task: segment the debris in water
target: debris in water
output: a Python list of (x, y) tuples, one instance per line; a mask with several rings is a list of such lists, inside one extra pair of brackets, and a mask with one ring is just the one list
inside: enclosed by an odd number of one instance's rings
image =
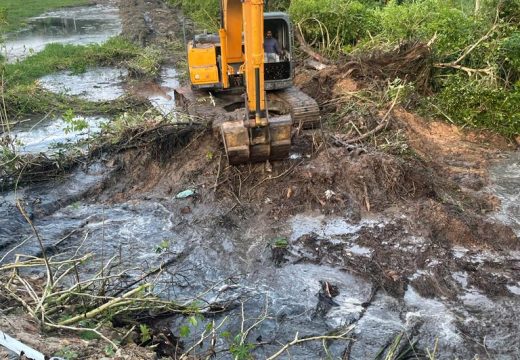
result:
[(174, 197), (177, 199), (184, 199), (195, 195), (195, 191), (191, 189), (187, 189), (179, 193)]

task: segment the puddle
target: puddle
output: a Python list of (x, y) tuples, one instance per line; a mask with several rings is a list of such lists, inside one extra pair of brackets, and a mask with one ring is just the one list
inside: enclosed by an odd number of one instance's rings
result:
[(179, 85), (177, 71), (173, 68), (162, 68), (159, 82), (151, 89), (145, 90), (147, 96), (152, 105), (164, 116), (170, 116), (174, 115), (175, 107), (175, 90)]
[(66, 8), (46, 13), (29, 20), (27, 28), (16, 33), (8, 34), (2, 49), (9, 62), (20, 60), (34, 53), (43, 50), (47, 44), (54, 43), (82, 45), (94, 43), (102, 43), (121, 32), (121, 22), (117, 7), (102, 5), (84, 7)]
[(39, 80), (41, 86), (45, 89), (52, 92), (72, 96), (77, 96), (82, 99), (95, 102), (115, 100), (124, 94), (123, 81), (129, 72), (125, 69), (106, 67), (98, 67), (100, 68), (89, 69), (85, 72), (80, 74), (75, 74), (70, 71), (65, 71), (45, 76)]
[(512, 227), (512, 228), (519, 237), (520, 235), (520, 152), (514, 152), (506, 159), (493, 166), (490, 170), (491, 185), (488, 189), (501, 200), (501, 204), (500, 210), (493, 215), (495, 219)]
[(520, 297), (520, 284), (518, 285), (507, 285), (507, 289), (513, 294), (515, 295), (519, 295)]
[(36, 119), (32, 121), (24, 123), (10, 133), (16, 138), (16, 150), (22, 154), (36, 154), (41, 153), (52, 154), (58, 152), (59, 148), (55, 146), (61, 144), (65, 145), (74, 143), (80, 140), (87, 139), (91, 136), (101, 131), (103, 124), (109, 122), (109, 118), (98, 116), (96, 117), (82, 117), (81, 119), (85, 121), (88, 127), (82, 130), (75, 130), (66, 122), (61, 117), (44, 119)]
[(343, 235), (354, 234), (356, 233), (364, 227), (374, 227), (383, 222), (380, 221), (368, 219), (356, 224), (351, 223), (347, 220), (342, 218), (336, 218), (326, 217), (323, 215), (315, 215), (317, 216), (301, 214), (291, 218), (291, 227), (293, 230), (291, 239), (295, 240), (304, 235), (314, 233), (323, 237), (331, 237)]

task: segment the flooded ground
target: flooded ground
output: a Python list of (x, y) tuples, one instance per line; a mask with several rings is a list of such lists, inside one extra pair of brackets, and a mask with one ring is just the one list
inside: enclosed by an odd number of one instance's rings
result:
[(8, 34), (2, 50), (9, 62), (20, 60), (35, 52), (43, 50), (46, 45), (52, 43), (83, 45), (94, 43), (102, 43), (111, 37), (120, 34), (122, 27), (117, 7), (102, 5), (84, 7), (67, 8), (49, 12), (29, 20), (27, 28), (16, 33)]
[(171, 67), (166, 67), (161, 70), (160, 79), (157, 84), (159, 85), (152, 90), (148, 90), (149, 94), (142, 94), (147, 96), (151, 103), (162, 115), (166, 116), (173, 115), (175, 108), (175, 90), (179, 85), (179, 83), (176, 69)]
[(110, 119), (102, 116), (98, 116), (80, 117), (75, 119), (85, 121), (86, 128), (80, 130), (75, 128), (60, 117), (47, 116), (40, 119), (39, 118), (25, 122), (18, 126), (10, 133), (15, 139), (16, 150), (21, 154), (32, 154), (45, 153), (49, 155), (53, 154), (65, 148), (62, 146), (73, 144), (80, 140), (88, 139), (101, 131), (102, 125), (110, 121)]
[[(121, 202), (106, 201), (103, 194), (93, 201), (85, 197), (112, 182), (116, 172), (99, 163), (79, 170), (62, 181), (19, 190), (17, 194), (5, 193), (0, 196), (0, 257), (17, 244), (16, 253), (38, 255), (40, 251), (30, 229), (13, 206), (14, 197), (22, 199), (47, 247), (47, 252), (56, 256), (70, 257), (75, 252), (96, 254), (94, 260), (86, 265), (82, 277), (97, 272), (103, 262), (115, 255), (121, 256), (114, 271), (126, 269), (128, 283), (165, 263), (171, 264), (166, 271), (154, 277), (155, 291), (164, 297), (181, 301), (197, 296), (204, 303), (225, 306), (227, 310), (204, 321), (186, 338), (186, 342), (195, 342), (208, 321), (228, 319), (222, 330), (236, 334), (241, 325), (243, 305), (249, 325), (259, 318), (266, 317), (251, 332), (250, 338), (268, 343), (253, 352), (261, 359), (280, 348), (275, 344), (291, 341), (297, 331), (302, 336), (340, 332), (353, 324), (352, 336), (357, 340), (331, 342), (327, 350), (335, 357), (340, 357), (348, 350), (351, 359), (371, 359), (403, 332), (409, 343), (418, 342), (422, 349), (433, 349), (436, 343), (440, 350), (438, 359), (471, 358), (475, 353), (485, 358), (486, 351), (504, 359), (513, 359), (518, 353), (514, 344), (520, 342), (519, 285), (509, 284), (510, 295), (490, 297), (473, 284), (467, 269), (451, 273), (453, 281), (461, 286), (457, 296), (425, 298), (410, 284), (402, 297), (391, 296), (372, 281), (350, 269), (349, 258), (368, 265), (374, 261), (373, 250), (363, 240), (369, 234), (377, 239), (381, 233), (390, 233), (402, 218), (374, 217), (353, 221), (348, 217), (323, 215), (311, 212), (293, 216), (268, 229), (249, 221), (238, 223), (229, 215), (229, 209), (216, 203), (201, 202), (195, 198), (176, 199), (174, 193), (169, 197), (148, 196)], [(475, 252), (456, 245), (452, 249), (453, 259), (480, 267), (493, 260), (503, 264), (520, 260), (520, 253), (513, 252), (501, 259), (493, 252)], [(511, 196), (508, 192), (519, 179), (501, 169), (517, 166), (516, 155), (497, 166), (492, 189), (505, 200), (513, 202), (516, 192)], [(326, 352), (321, 343), (310, 343), (290, 350), (294, 359), (325, 357)], [(280, 262), (273, 258), (272, 248), (275, 235), (288, 239), (288, 248)], [(413, 254), (423, 247), (427, 239), (399, 242), (399, 251)], [(426, 276), (436, 276), (434, 271), (445, 259), (430, 259), (430, 266), (418, 271), (410, 280)], [(185, 320), (180, 316), (165, 321), (175, 335)], [(334, 285), (336, 294), (332, 297), (324, 296), (323, 283)], [(519, 219), (513, 212), (508, 216)], [(188, 206), (191, 212), (182, 212)], [(268, 315), (262, 315), (266, 306)]]
[(103, 101), (110, 101), (115, 100), (124, 95), (123, 82), (128, 74), (127, 69), (104, 67), (98, 67), (100, 68), (88, 69), (83, 73), (77, 74), (71, 71), (65, 71), (58, 73), (45, 76), (39, 79), (41, 86), (47, 90), (59, 94), (63, 94), (71, 96), (76, 96), (85, 100), (96, 102)]

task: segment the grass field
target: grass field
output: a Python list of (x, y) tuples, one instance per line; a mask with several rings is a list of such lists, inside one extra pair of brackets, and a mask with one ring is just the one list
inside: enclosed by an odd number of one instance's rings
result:
[(5, 31), (12, 31), (24, 26), (26, 19), (40, 14), (48, 10), (66, 6), (81, 5), (88, 4), (90, 0), (0, 0), (0, 10), (7, 12), (5, 22), (0, 22), (0, 30)]

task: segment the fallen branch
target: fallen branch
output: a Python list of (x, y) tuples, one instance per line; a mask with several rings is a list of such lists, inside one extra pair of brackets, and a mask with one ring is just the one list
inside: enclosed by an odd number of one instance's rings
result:
[(299, 30), (295, 31), (296, 38), (300, 45), (300, 49), (305, 52), (305, 53), (319, 62), (326, 65), (330, 65), (331, 61), (327, 58), (313, 50), (311, 46), (306, 42), (301, 31), (301, 29), (298, 25), (298, 29)]
[(324, 341), (331, 340), (352, 340), (345, 336), (353, 330), (354, 326), (350, 326), (347, 330), (342, 333), (338, 335), (330, 335), (316, 336), (304, 338), (298, 338), (298, 333), (296, 333), (295, 338), (291, 342), (284, 345), (281, 349), (271, 356), (266, 359), (268, 360), (273, 360), (281, 355), (292, 346), (303, 343), (307, 342), (320, 340)]
[(89, 319), (93, 318), (107, 310), (113, 307), (121, 305), (122, 302), (128, 298), (152, 286), (149, 284), (143, 284), (137, 288), (130, 291), (125, 294), (121, 297), (115, 298), (95, 309), (88, 312), (89, 313), (82, 314), (60, 322), (59, 325), (64, 325), (62, 326), (70, 325), (85, 319)]
[(16, 206), (24, 218), (30, 226), (32, 228), (33, 232), (37, 239), (40, 247), (47, 271), (48, 276), (49, 284), (52, 287), (54, 283), (53, 275), (51, 267), (50, 267), (48, 259), (46, 255), (44, 246), (43, 241), (34, 225), (26, 212), (19, 199), (16, 199)]
[(455, 60), (451, 62), (447, 63), (438, 63), (434, 64), (434, 67), (439, 68), (451, 68), (464, 71), (470, 76), (478, 73), (490, 75), (494, 74), (491, 67), (488, 68), (478, 69), (471, 68), (460, 65), (461, 62), (471, 53), (483, 42), (487, 40), (494, 33), (498, 26), (499, 25), (495, 23), (484, 36), (483, 36), (476, 42), (470, 46)]

